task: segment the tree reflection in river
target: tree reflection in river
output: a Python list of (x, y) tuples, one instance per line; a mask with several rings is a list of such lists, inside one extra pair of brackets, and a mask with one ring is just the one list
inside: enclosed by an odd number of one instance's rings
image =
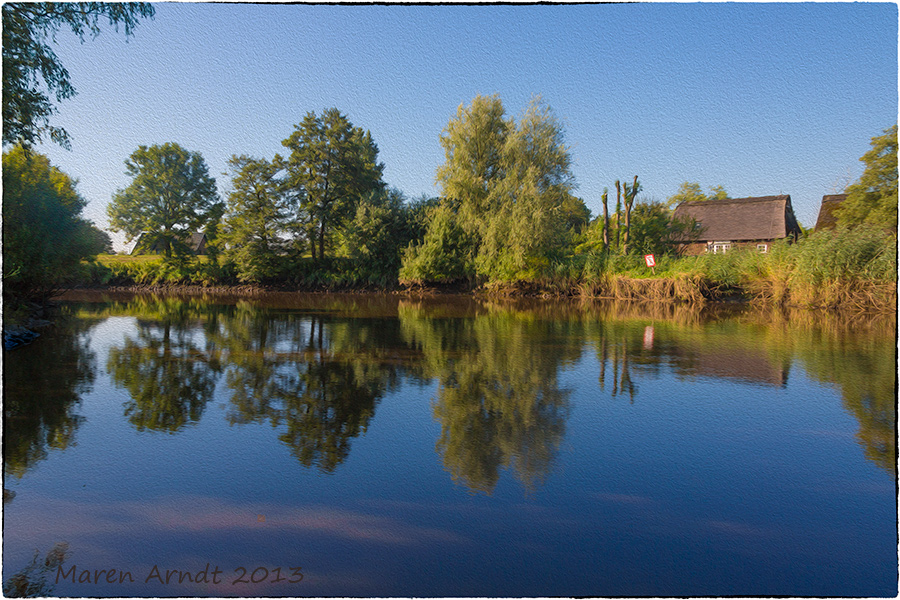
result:
[(175, 298), (165, 298), (148, 305), (146, 300), (138, 300), (132, 310), (139, 315), (136, 325), (137, 338), (127, 337), (123, 346), (110, 347), (107, 367), (114, 384), (129, 391), (130, 398), (125, 407), (125, 413), (136, 429), (175, 432), (187, 425), (199, 421), (207, 402), (212, 398), (219, 369), (216, 355), (203, 346), (205, 338), (200, 323), (201, 305)]
[(35, 552), (31, 563), (24, 568), (10, 576), (3, 584), (3, 592), (6, 597), (47, 597), (52, 595), (58, 575), (58, 570), (70, 555), (67, 542), (59, 542), (50, 549), (42, 561), (37, 550)]
[(514, 311), (494, 309), (473, 318), (453, 319), (432, 318), (411, 306), (400, 309), (400, 317), (407, 339), (423, 351), (427, 374), (439, 380), (440, 387), (433, 405), (434, 418), (442, 425), (436, 448), (451, 476), (474, 492), (491, 493), (498, 482), (501, 468), (510, 468), (526, 489), (533, 489), (541, 484), (552, 468), (553, 460), (564, 434), (569, 411), (569, 390), (560, 389), (557, 373), (564, 362), (577, 360), (581, 352), (580, 335), (571, 335), (570, 328), (579, 326), (568, 321), (539, 320)]
[(83, 419), (76, 411), (82, 395), (91, 390), (96, 373), (96, 357), (89, 347), (89, 331), (97, 322), (62, 317), (58, 326), (47, 330), (33, 343), (28, 346), (4, 353), (4, 403), (3, 444), (5, 473), (21, 477), (38, 462), (46, 458), (48, 449), (64, 450), (74, 443), (75, 433)]
[[(674, 374), (681, 379), (730, 380), (747, 385), (784, 387), (793, 366), (801, 366), (811, 378), (839, 386), (845, 407), (860, 423), (858, 438), (866, 457), (893, 474), (896, 454), (894, 405), (896, 372), (895, 347), (895, 317), (867, 318), (784, 310), (702, 309), (668, 305), (516, 302), (502, 305), (455, 299), (424, 301), (354, 298), (334, 300), (318, 295), (308, 307), (241, 301), (230, 304), (136, 298), (109, 313), (138, 315), (138, 334), (111, 351), (109, 365), (115, 381), (130, 391), (129, 417), (136, 426), (174, 431), (199, 418), (221, 370), (230, 391), (228, 419), (233, 425), (266, 420), (286, 428), (278, 435), (302, 464), (332, 471), (348, 457), (351, 439), (366, 431), (379, 400), (405, 377), (440, 382), (432, 413), (442, 428), (435, 447), (450, 474), (474, 491), (492, 492), (503, 468), (509, 468), (526, 487), (538, 485), (549, 471), (566, 426), (570, 392), (560, 389), (557, 373), (592, 346), (599, 361), (598, 390), (640, 402), (643, 380)], [(65, 427), (55, 427), (64, 440)]]
[(853, 315), (827, 314), (796, 310), (785, 313), (768, 315), (764, 320), (766, 333), (771, 346), (778, 347), (801, 363), (811, 378), (839, 386), (844, 407), (860, 423), (857, 439), (867, 458), (886, 471), (896, 475), (896, 394), (897, 360), (896, 315)]
[(236, 311), (220, 319), (221, 327), (216, 338), (227, 352), (229, 362), (226, 379), (228, 387), (233, 390), (229, 418), (232, 424), (268, 420), (274, 425), (285, 424), (286, 430), (279, 437), (304, 466), (315, 466), (324, 471), (333, 471), (349, 454), (350, 440), (366, 430), (378, 402), (388, 390), (396, 386), (399, 380), (398, 369), (378, 353), (379, 341), (389, 335), (391, 323), (299, 313), (281, 313), (255, 307), (248, 303), (239, 303)]

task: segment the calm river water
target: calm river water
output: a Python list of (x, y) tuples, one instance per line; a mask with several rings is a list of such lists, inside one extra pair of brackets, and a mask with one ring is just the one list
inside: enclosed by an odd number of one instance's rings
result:
[(461, 298), (416, 300), (377, 296), (272, 295), (249, 300), (72, 294), (63, 306), (67, 316), (32, 345), (4, 354), (4, 518), (3, 579), (7, 595), (26, 590), (56, 596), (712, 596), (729, 595), (894, 596), (898, 595), (895, 414), (895, 321), (758, 311), (701, 312), (667, 306), (577, 305), (559, 301), (500, 304)]

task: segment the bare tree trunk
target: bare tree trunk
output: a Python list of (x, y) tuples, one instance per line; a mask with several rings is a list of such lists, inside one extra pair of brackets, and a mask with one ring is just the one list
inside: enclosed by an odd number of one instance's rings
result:
[(325, 254), (325, 222), (323, 218), (320, 222), (319, 239), (319, 256), (321, 260), (324, 260)]
[(308, 229), (307, 234), (309, 241), (312, 259), (313, 263), (316, 264), (317, 262), (316, 244), (315, 235), (315, 226), (311, 225)]
[(603, 225), (602, 236), (604, 248), (604, 252), (608, 253), (609, 247), (609, 220), (608, 197), (608, 193), (605, 187), (602, 195), (603, 207)]
[(616, 180), (615, 184), (617, 192), (616, 215), (616, 247), (617, 251), (621, 249), (620, 242), (621, 220), (621, 190), (620, 181)]
[(634, 176), (634, 181), (630, 189), (626, 183), (625, 186), (625, 210), (623, 254), (627, 254), (630, 237), (630, 217), (632, 208), (637, 194), (639, 190), (638, 176)]

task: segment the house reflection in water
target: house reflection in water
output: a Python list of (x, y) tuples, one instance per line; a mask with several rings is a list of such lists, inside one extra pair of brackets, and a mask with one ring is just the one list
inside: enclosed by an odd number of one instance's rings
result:
[(725, 378), (744, 383), (782, 387), (786, 386), (788, 379), (789, 365), (774, 363), (766, 352), (749, 348), (736, 347), (724, 348), (718, 346), (707, 349), (690, 351), (673, 358), (674, 371), (679, 376), (689, 378), (701, 377), (710, 378)]

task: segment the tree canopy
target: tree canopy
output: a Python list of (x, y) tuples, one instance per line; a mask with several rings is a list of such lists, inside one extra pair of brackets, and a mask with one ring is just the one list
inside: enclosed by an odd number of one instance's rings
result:
[(729, 199), (728, 193), (722, 185), (708, 187), (708, 193), (703, 193), (700, 183), (684, 181), (679, 187), (677, 192), (667, 199), (666, 206), (670, 208), (674, 207), (683, 202), (696, 201), (720, 200)]
[(209, 176), (206, 163), (198, 152), (189, 152), (176, 143), (168, 143), (161, 145), (141, 146), (125, 161), (126, 173), (134, 179), (128, 187), (115, 193), (108, 208), (111, 229), (125, 232), (128, 242), (144, 233), (140, 243), (161, 248), (167, 259), (174, 255), (187, 253), (186, 238), (202, 227), (209, 217), (209, 212), (218, 202), (215, 180)]
[[(527, 272), (546, 268), (551, 259), (560, 254), (569, 239), (571, 231), (584, 222), (583, 202), (570, 195), (574, 188), (569, 151), (564, 144), (564, 129), (552, 112), (539, 98), (535, 98), (518, 121), (507, 117), (499, 96), (478, 96), (467, 106), (461, 105), (441, 135), (441, 143), (445, 150), (445, 163), (438, 169), (436, 178), (453, 216), (435, 212), (445, 233), (452, 232), (451, 219), (468, 240), (464, 258), (450, 261), (455, 267), (473, 263), (478, 274), (495, 279), (513, 280)], [(406, 254), (409, 260), (422, 260), (424, 249)], [(446, 236), (425, 236), (432, 241)], [(431, 264), (443, 262), (432, 257)], [(429, 253), (439, 246), (429, 247)]]
[(3, 278), (5, 291), (40, 296), (49, 292), (74, 272), (82, 259), (106, 250), (106, 242), (100, 238), (98, 230), (80, 215), (87, 202), (76, 190), (76, 181), (51, 164), (47, 157), (18, 145), (3, 154), (3, 199), (2, 206), (3, 228)]
[(225, 246), (225, 259), (235, 263), (239, 280), (258, 282), (273, 276), (277, 270), (277, 258), (284, 245), (284, 234), (288, 221), (293, 217), (292, 204), (284, 193), (281, 180), (277, 177), (278, 167), (265, 159), (257, 159), (245, 156), (234, 156), (229, 162), (232, 172), (232, 190), (228, 196), (228, 207), (220, 237)]
[(3, 101), (3, 144), (18, 143), (30, 144), (41, 141), (44, 135), (67, 149), (71, 144), (64, 128), (50, 125), (50, 116), (56, 112), (54, 103), (75, 95), (76, 91), (70, 80), (68, 71), (61, 63), (49, 43), (60, 29), (67, 27), (83, 41), (86, 34), (96, 37), (100, 32), (100, 24), (104, 17), (115, 30), (121, 25), (126, 36), (130, 35), (141, 17), (153, 17), (154, 9), (149, 3), (55, 2), (17, 2), (4, 4), (2, 8), (3, 33), (2, 39)]
[(299, 218), (310, 244), (313, 260), (324, 257), (333, 227), (338, 227), (354, 216), (358, 202), (366, 194), (383, 188), (382, 173), (385, 165), (377, 162), (378, 149), (369, 132), (355, 126), (335, 107), (324, 111), (320, 118), (310, 111), (282, 144), (292, 151), (282, 165), (287, 171), (286, 181), (299, 201)]
[(837, 210), (837, 220), (839, 225), (855, 226), (863, 223), (897, 229), (898, 186), (898, 164), (897, 151), (898, 129), (896, 123), (881, 135), (872, 138), (871, 149), (859, 159), (867, 166), (859, 180), (847, 188), (847, 198)]

